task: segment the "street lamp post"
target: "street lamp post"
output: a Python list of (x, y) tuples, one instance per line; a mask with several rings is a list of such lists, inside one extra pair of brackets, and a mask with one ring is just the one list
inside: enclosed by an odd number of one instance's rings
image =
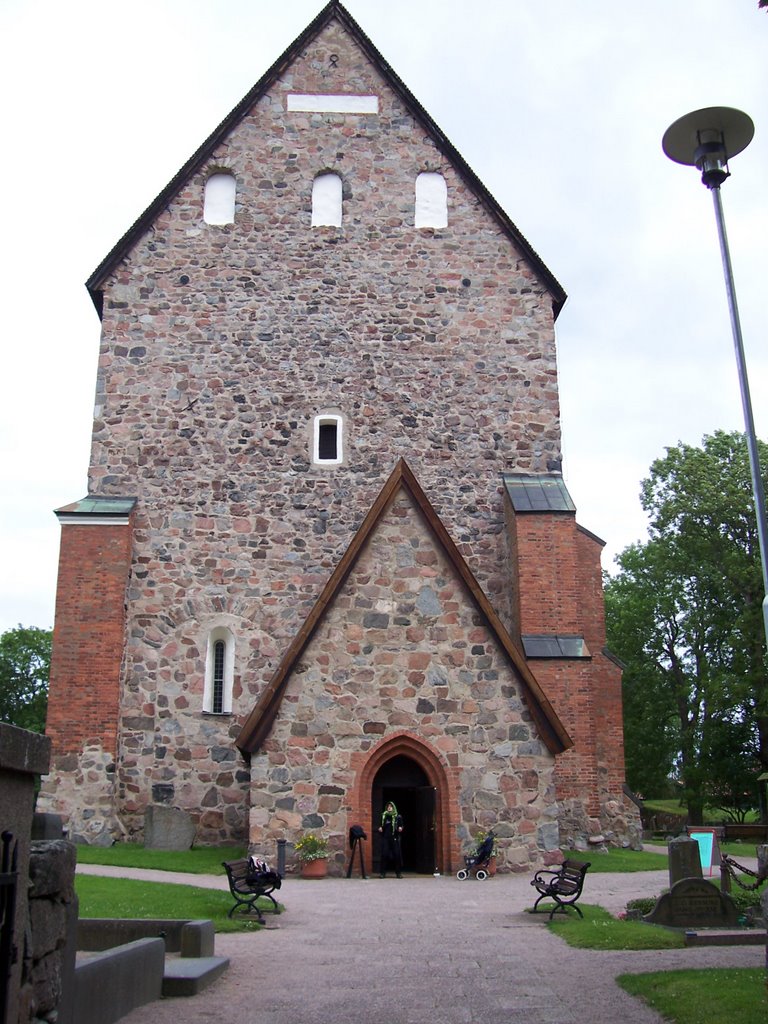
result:
[(766, 506), (743, 346), (743, 342), (720, 191), (720, 186), (729, 175), (728, 159), (746, 149), (754, 134), (754, 125), (749, 116), (741, 111), (725, 107), (711, 107), (692, 112), (675, 121), (664, 134), (662, 144), (665, 154), (674, 162), (697, 167), (701, 172), (702, 181), (712, 193), (730, 314), (745, 424), (757, 524), (764, 593), (762, 607), (765, 636), (768, 645), (768, 529), (766, 525)]

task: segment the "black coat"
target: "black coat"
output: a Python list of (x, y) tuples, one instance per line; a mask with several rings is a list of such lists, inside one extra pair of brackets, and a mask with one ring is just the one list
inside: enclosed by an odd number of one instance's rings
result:
[(399, 870), (402, 865), (401, 832), (403, 825), (403, 818), (398, 814), (395, 819), (393, 829), (393, 820), (390, 816), (383, 820), (382, 829), (381, 862), (383, 866), (390, 863)]

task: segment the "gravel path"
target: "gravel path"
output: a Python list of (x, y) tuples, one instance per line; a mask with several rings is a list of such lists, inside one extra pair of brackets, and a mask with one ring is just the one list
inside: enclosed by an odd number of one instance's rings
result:
[[(661, 1017), (619, 989), (614, 979), (621, 973), (690, 967), (766, 965), (765, 946), (716, 947), (644, 952), (600, 952), (572, 949), (545, 928), (546, 916), (525, 914), (534, 894), (527, 877), (504, 875), (482, 882), (420, 876), (397, 879), (286, 879), (281, 894), (287, 912), (275, 918), (267, 915), (268, 927), (259, 933), (216, 936), (216, 952), (232, 960), (225, 975), (196, 998), (162, 1000), (138, 1009), (122, 1019), (123, 1024), (207, 1024), (214, 1021), (242, 1024), (359, 1024), (471, 1024), (482, 1021), (491, 1024), (659, 1024)], [(654, 895), (668, 884), (667, 870), (626, 874), (589, 874), (583, 899), (619, 913), (631, 897)], [(82, 865), (78, 871), (190, 884), (190, 876)], [(224, 881), (216, 876), (194, 876), (194, 884), (222, 888)]]

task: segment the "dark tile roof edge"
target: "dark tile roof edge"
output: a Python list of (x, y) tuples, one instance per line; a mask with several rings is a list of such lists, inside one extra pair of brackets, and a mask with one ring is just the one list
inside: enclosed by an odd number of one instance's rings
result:
[(626, 664), (609, 650), (607, 647), (603, 647), (601, 653), (610, 661), (623, 671), (626, 669)]
[(556, 319), (568, 296), (560, 283), (461, 155), (391, 67), (354, 19), (338, 0), (331, 0), (258, 81), (201, 145), (116, 244), (88, 278), (86, 286), (101, 318), (103, 302), (101, 289), (107, 276), (164, 209), (171, 199), (252, 106), (314, 37), (335, 17), (343, 24), (431, 136), (440, 150), (456, 167), (468, 186), (478, 197), (510, 239), (517, 245), (547, 286), (552, 298), (553, 312)]
[(602, 547), (605, 547), (607, 542), (594, 533), (578, 523), (576, 525), (577, 530), (585, 535)]

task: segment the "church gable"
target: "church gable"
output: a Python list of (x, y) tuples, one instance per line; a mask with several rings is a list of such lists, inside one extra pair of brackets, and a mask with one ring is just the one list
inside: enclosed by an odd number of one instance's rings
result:
[[(251, 761), (251, 779), (256, 791), (251, 814), (251, 834), (258, 843), (308, 827), (319, 828), (332, 839), (332, 849), (343, 849), (350, 809), (344, 795), (351, 787), (360, 759), (387, 738), (404, 732), (431, 750), (456, 782), (459, 801), (457, 826), (467, 835), (479, 824), (493, 824), (501, 836), (515, 837), (515, 855), (527, 860), (542, 843), (540, 832), (552, 792), (553, 755), (538, 730), (543, 712), (512, 660), (505, 638), (497, 634), (427, 520), (414, 493), (400, 482), (303, 648), (297, 652), (281, 686), (282, 699), (270, 729)], [(547, 741), (558, 721), (549, 708)]]
[[(332, 650), (343, 660), (343, 652), (352, 650), (354, 666), (369, 662), (362, 674), (371, 682), (382, 677), (373, 669), (381, 651), (386, 665), (394, 665), (397, 652), (402, 656), (395, 672), (422, 685), (424, 679), (412, 664), (432, 665), (432, 684), (438, 688), (453, 679), (478, 688), (464, 698), (470, 704), (505, 691), (498, 666), (490, 668), (484, 645), (490, 645), (505, 664), (517, 702), (525, 701), (525, 716), (535, 724), (527, 739), (540, 739), (552, 753), (560, 753), (572, 744), (567, 733), (406, 463), (400, 460), (315, 605), (245, 723), (237, 742), (242, 751), (253, 754), (265, 741), (296, 676), (302, 677), (312, 659), (308, 649), (322, 629)], [(343, 665), (329, 670), (327, 656), (319, 654), (314, 673), (344, 675)], [(416, 704), (431, 714), (436, 708), (424, 694)], [(458, 673), (446, 674), (450, 665), (462, 669)], [(447, 642), (452, 653), (438, 651)], [(449, 699), (447, 693), (439, 692), (439, 700)], [(333, 625), (341, 614), (342, 626)]]
[[(142, 261), (148, 252), (161, 255), (166, 245), (178, 246), (181, 237), (194, 238), (208, 225), (233, 225), (231, 234), (250, 234), (278, 221), (290, 233), (295, 216), (307, 223), (341, 226), (336, 220), (315, 219), (312, 194), (319, 176), (338, 175), (342, 210), (349, 204), (348, 216), (353, 219), (365, 198), (366, 215), (357, 222), (368, 230), (388, 232), (395, 225), (438, 228), (450, 226), (453, 212), (463, 205), (483, 210), (487, 231), (492, 225), (522, 260), (528, 287), (549, 294), (548, 306), (557, 314), (567, 298), (560, 284), (460, 154), (340, 3), (330, 2), (192, 156), (94, 271), (86, 284), (100, 312), (120, 267), (138, 245)], [(308, 168), (302, 150), (310, 136), (312, 163)], [(378, 156), (370, 150), (371, 142), (386, 141)], [(446, 208), (435, 214), (435, 203)], [(231, 200), (231, 212), (221, 213)]]

